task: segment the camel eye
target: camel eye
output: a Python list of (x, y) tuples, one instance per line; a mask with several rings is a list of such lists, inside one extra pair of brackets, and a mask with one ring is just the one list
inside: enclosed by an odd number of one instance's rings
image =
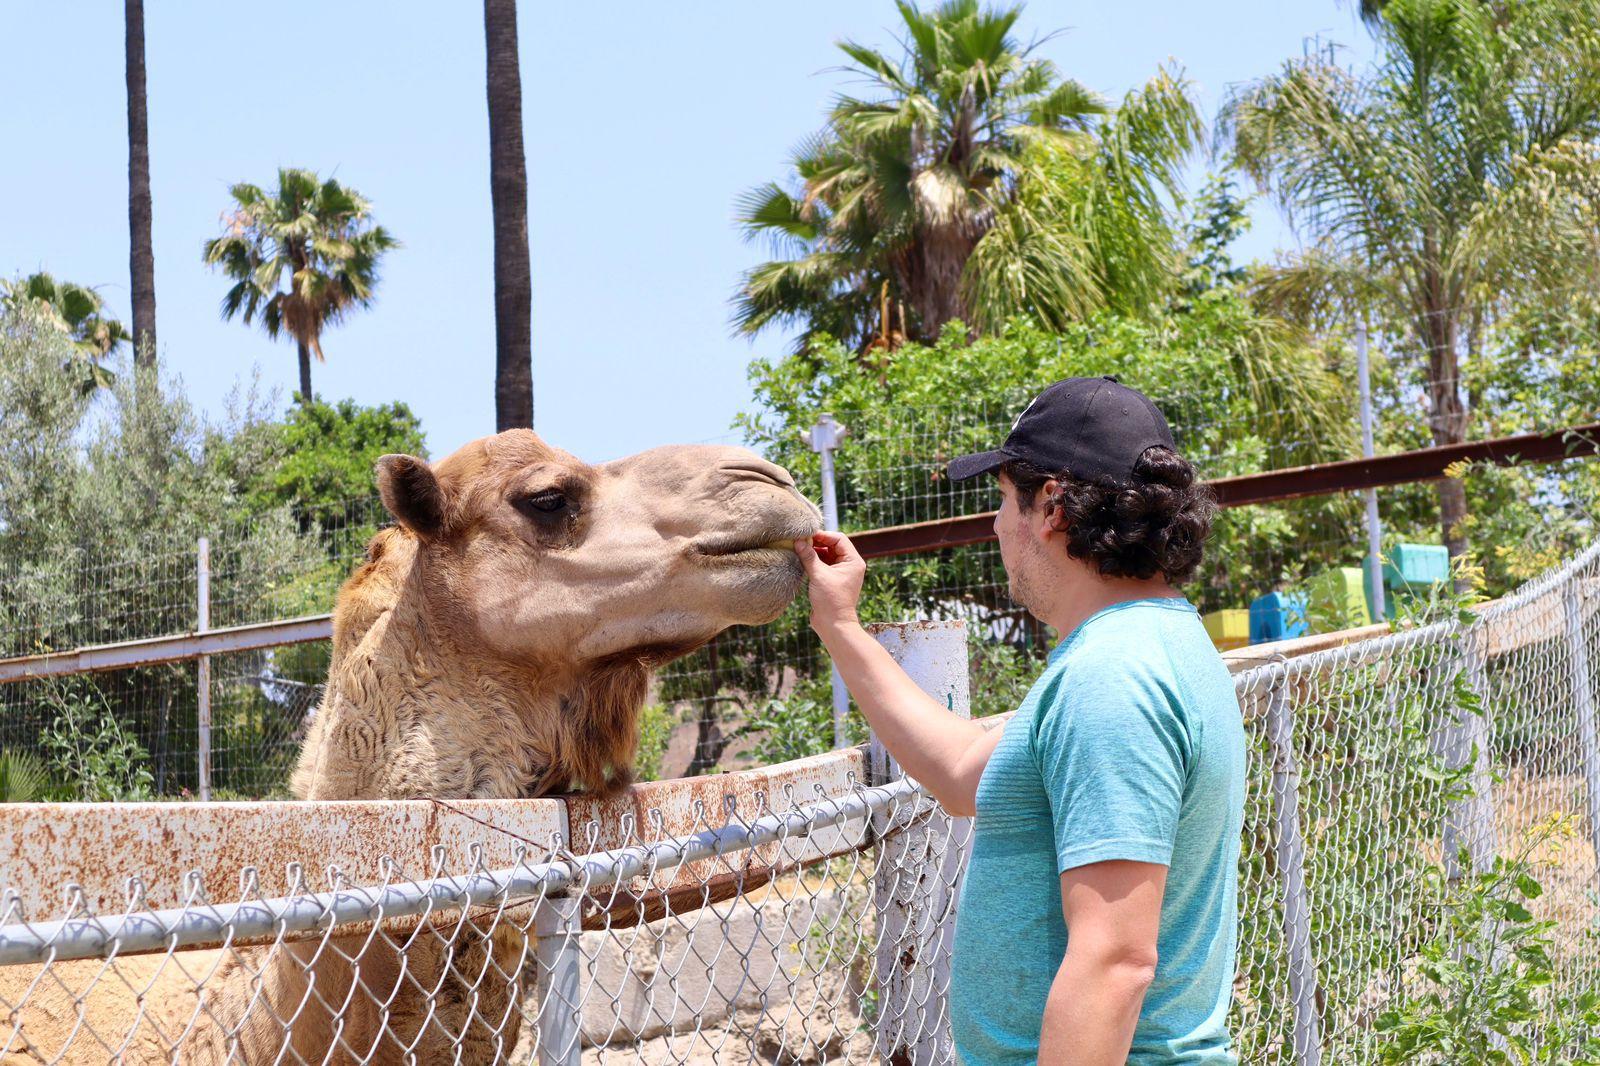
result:
[(536, 493), (528, 497), (524, 501), (526, 508), (542, 513), (551, 514), (565, 509), (568, 503), (566, 495), (558, 489), (548, 489)]

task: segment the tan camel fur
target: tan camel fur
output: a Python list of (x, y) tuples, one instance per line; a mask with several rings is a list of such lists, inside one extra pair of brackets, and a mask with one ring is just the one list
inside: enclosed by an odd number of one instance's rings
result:
[[(819, 515), (784, 470), (741, 448), (670, 446), (593, 467), (547, 445), (529, 430), (512, 430), (471, 443), (434, 465), (409, 456), (386, 456), (378, 463), (379, 492), (397, 524), (373, 537), (366, 560), (338, 593), (330, 677), (293, 775), (292, 790), (301, 799), (508, 798), (620, 789), (630, 781), (640, 712), (652, 668), (695, 649), (732, 624), (763, 624), (780, 614), (802, 585), (792, 542), (817, 530)], [(29, 996), (7, 1061), (105, 1062), (119, 1050), (124, 1062), (495, 1062), (518, 1042), (525, 954), (533, 943), (515, 929), (518, 923), (423, 930), (403, 953), (383, 937), (177, 955), (187, 974), (159, 955), (118, 960), (115, 977), (95, 961), (55, 965)], [(0, 993), (13, 1005), (38, 969), (13, 967), (0, 974)]]

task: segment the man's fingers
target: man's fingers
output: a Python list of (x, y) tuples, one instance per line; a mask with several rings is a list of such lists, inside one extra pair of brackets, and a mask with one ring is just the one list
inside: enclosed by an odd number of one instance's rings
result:
[(808, 577), (813, 576), (815, 571), (819, 568), (825, 568), (827, 564), (821, 559), (812, 542), (803, 538), (798, 538), (794, 544), (794, 549), (801, 562), (803, 569)]
[(835, 532), (825, 532), (817, 535), (829, 538), (828, 546), (830, 550), (831, 562), (835, 564), (854, 560), (860, 562), (861, 556), (848, 537), (841, 533)]

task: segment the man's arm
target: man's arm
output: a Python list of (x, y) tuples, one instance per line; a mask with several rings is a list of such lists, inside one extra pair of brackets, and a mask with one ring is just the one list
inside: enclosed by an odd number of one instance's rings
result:
[(922, 691), (883, 648), (860, 625), (856, 612), (866, 563), (846, 537), (837, 533), (818, 533), (814, 542), (796, 541), (796, 550), (810, 580), (811, 622), (873, 730), (904, 770), (929, 790), (947, 811), (957, 816), (974, 815), (978, 780), (1002, 732), (956, 716)]
[(1060, 876), (1064, 916), (1068, 931), (1068, 949), (1052, 984), (1046, 1004), (1040, 1042), (1039, 1066), (1124, 1066), (1146, 991), (1154, 975), (1157, 958), (1157, 938), (1167, 867), (1159, 864), (1118, 860), (1099, 862), (1068, 870)]

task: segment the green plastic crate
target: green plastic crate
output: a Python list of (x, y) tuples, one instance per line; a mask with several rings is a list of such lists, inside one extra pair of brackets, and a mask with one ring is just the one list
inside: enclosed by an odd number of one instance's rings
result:
[(1307, 612), (1311, 632), (1329, 632), (1369, 625), (1371, 620), (1364, 574), (1361, 567), (1339, 567), (1316, 575), (1306, 584)]

